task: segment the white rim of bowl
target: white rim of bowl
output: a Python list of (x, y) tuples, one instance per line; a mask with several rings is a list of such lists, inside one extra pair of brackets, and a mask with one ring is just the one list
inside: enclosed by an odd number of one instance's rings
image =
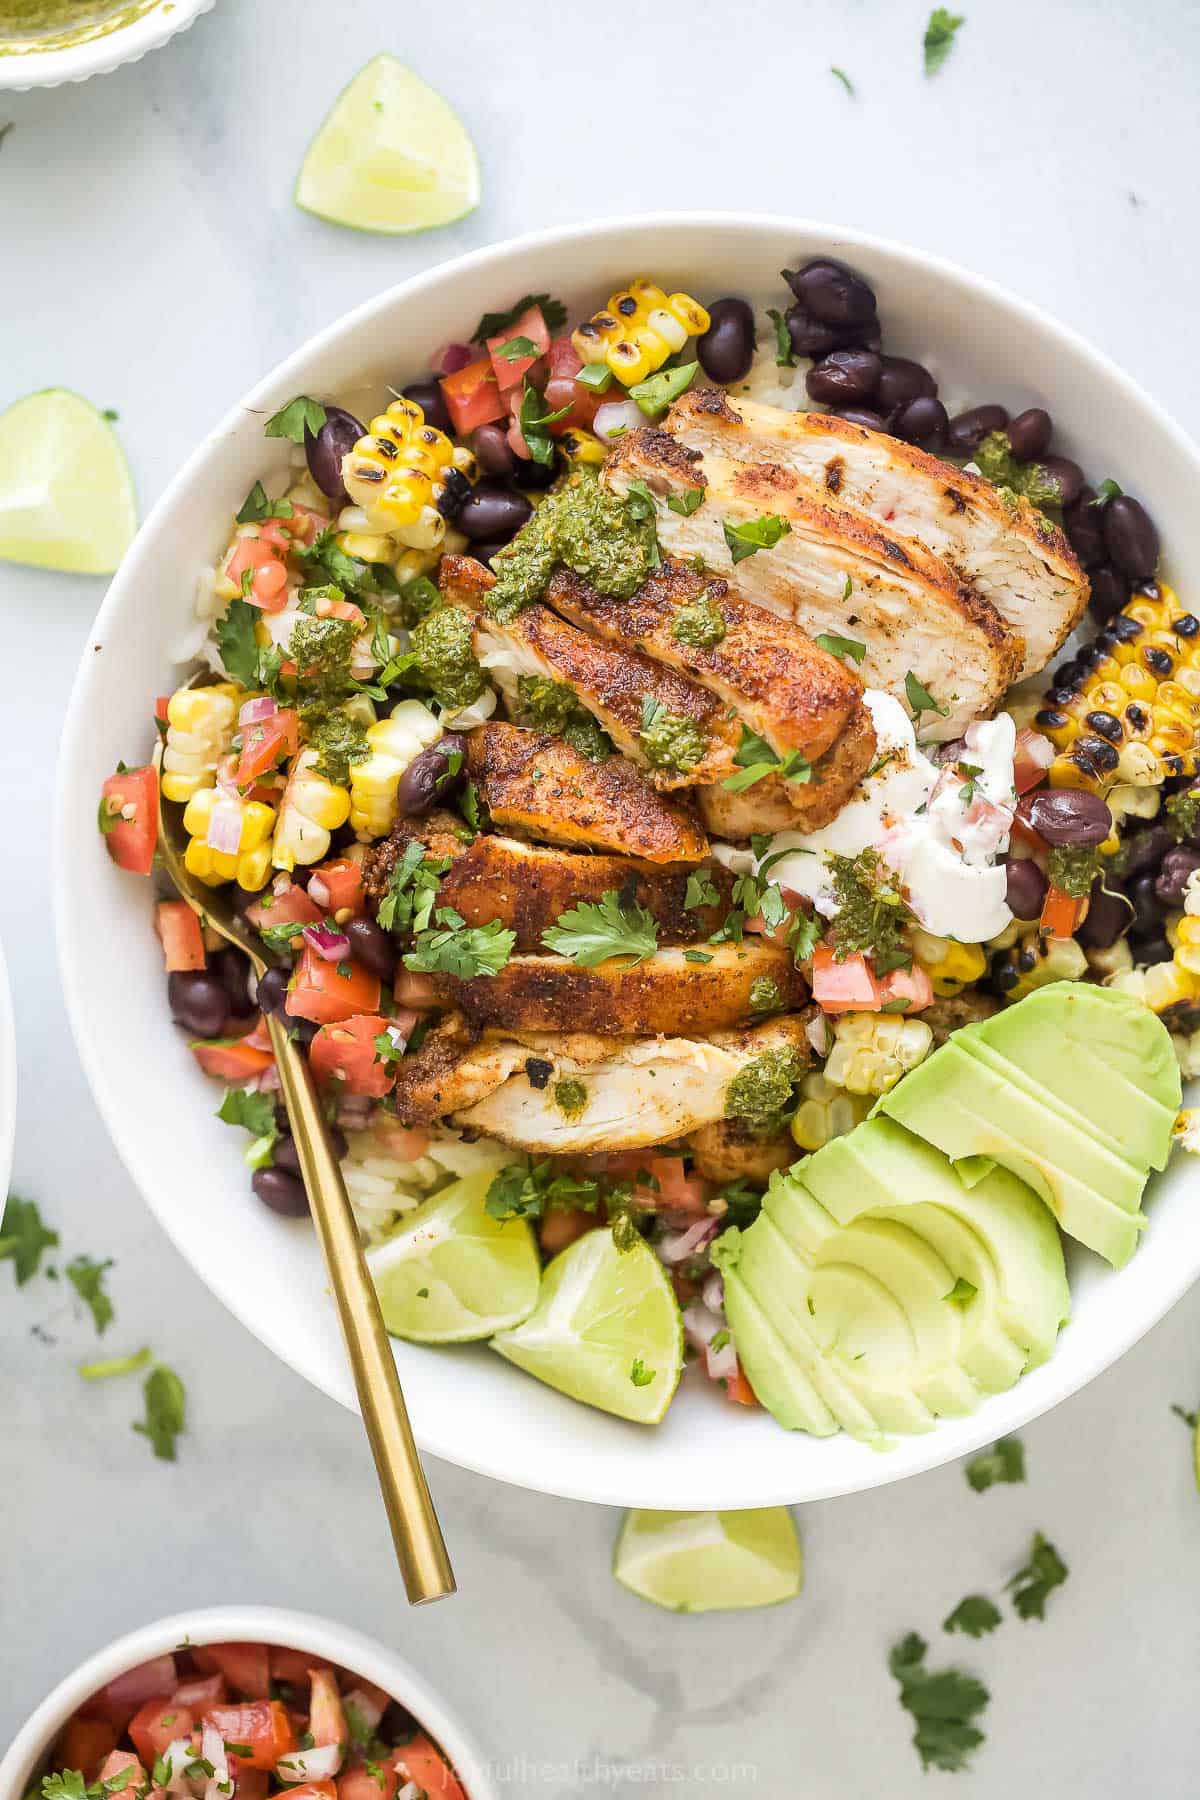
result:
[(473, 1737), (419, 1672), (380, 1641), (322, 1615), (266, 1606), (219, 1606), (169, 1616), (147, 1623), (95, 1652), (60, 1681), (32, 1713), (0, 1762), (0, 1800), (22, 1800), (29, 1782), (63, 1725), (83, 1702), (115, 1676), (187, 1643), (195, 1647), (224, 1642), (253, 1642), (314, 1653), (369, 1680), (406, 1708), (449, 1757), (463, 1779), (469, 1800), (499, 1800), (495, 1786)]
[[(974, 296), (982, 294), (1017, 325), (1029, 325), (1084, 363), (1099, 381), (1115, 389), (1150, 417), (1200, 479), (1200, 449), (1158, 402), (1081, 335), (999, 285), (941, 257), (888, 238), (815, 219), (782, 215), (695, 211), (623, 215), (520, 235), (440, 264), (365, 301), (316, 334), (274, 368), (208, 433), (161, 495), (140, 528), (138, 538), (148, 533), (248, 411), (263, 412), (294, 379), (292, 374), (346, 331), (368, 322), (397, 302), (516, 252), (569, 247), (624, 231), (657, 232), (699, 228), (749, 236), (765, 230), (826, 237), (839, 256), (859, 249), (935, 275)], [(834, 1479), (805, 1487), (803, 1502), (863, 1491), (922, 1473), (963, 1456), (1039, 1417), (1098, 1377), (1162, 1318), (1200, 1275), (1183, 1259), (1156, 1295), (1156, 1304), (1113, 1332), (1095, 1354), (1051, 1397), (1030, 1400), (1024, 1382), (989, 1400), (986, 1422), (972, 1426), (949, 1450), (941, 1430), (910, 1441), (908, 1466), (898, 1469), (884, 1457), (859, 1480)], [(68, 872), (76, 846), (68, 831), (66, 797), (59, 773), (54, 844), (55, 923), (59, 968), (74, 1039), (92, 1092), (118, 1154), (161, 1226), (191, 1264), (168, 1216), (158, 1209), (151, 1170), (143, 1171), (137, 1138), (114, 1123), (121, 1094), (118, 1077), (86, 1040), (72, 954)], [(478, 1474), (560, 1497), (613, 1506), (640, 1505), (641, 1500), (606, 1483), (561, 1480), (547, 1487), (471, 1457), (469, 1445), (426, 1429), (419, 1437), (421, 1451)], [(286, 1333), (264, 1328), (238, 1284), (205, 1279), (212, 1292), (254, 1336), (325, 1395), (356, 1411), (352, 1390), (332, 1387), (322, 1369), (288, 1347)], [(60, 771), (79, 754), (78, 740), (86, 736), (86, 701), (95, 659), (85, 647), (71, 690), (60, 748)], [(118, 570), (94, 621), (90, 642), (102, 633), (117, 608), (122, 574)], [(796, 1503), (798, 1497), (785, 1484), (755, 1499), (758, 1506)], [(680, 1497), (654, 1503), (684, 1507), (694, 1503)]]
[(24, 92), (35, 88), (77, 83), (140, 60), (150, 51), (165, 44), (191, 26), (197, 18), (210, 11), (216, 0), (162, 0), (144, 15), (92, 39), (58, 49), (11, 52), (0, 57), (0, 91)]

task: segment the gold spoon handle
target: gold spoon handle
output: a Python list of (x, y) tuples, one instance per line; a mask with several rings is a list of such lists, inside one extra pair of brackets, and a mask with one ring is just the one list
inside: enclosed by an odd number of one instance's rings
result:
[(309, 1066), (277, 1015), (270, 1014), (268, 1026), (303, 1177), (341, 1323), (362, 1412), (409, 1601), (418, 1605), (456, 1592), (454, 1575), (414, 1440), (393, 1357), (343, 1179), (325, 1122)]

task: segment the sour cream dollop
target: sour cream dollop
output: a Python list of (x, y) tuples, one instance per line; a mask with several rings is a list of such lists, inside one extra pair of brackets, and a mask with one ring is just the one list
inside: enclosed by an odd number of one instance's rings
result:
[(771, 880), (811, 900), (817, 913), (831, 919), (837, 910), (826, 852), (851, 857), (873, 845), (895, 871), (916, 920), (929, 933), (967, 943), (982, 943), (1001, 933), (1013, 918), (1006, 901), (1007, 875), (997, 859), (1007, 849), (1016, 800), (1014, 784), (1015, 724), (1007, 714), (968, 725), (959, 764), (938, 769), (917, 746), (913, 725), (898, 700), (884, 693), (868, 689), (865, 696), (876, 730), (878, 749), (873, 769), (831, 824), (813, 833), (784, 832), (774, 835), (764, 857)]

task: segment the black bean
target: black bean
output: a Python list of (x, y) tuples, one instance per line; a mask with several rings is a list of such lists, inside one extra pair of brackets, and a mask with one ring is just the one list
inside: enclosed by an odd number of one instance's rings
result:
[(888, 412), (919, 397), (937, 397), (937, 384), (932, 375), (921, 364), (903, 357), (885, 356), (881, 358), (882, 371), (876, 390), (876, 397), (881, 410)]
[(844, 328), (835, 328), (836, 348), (860, 348), (876, 352), (881, 350), (882, 334), (878, 320), (873, 318), (870, 322)]
[(460, 510), (457, 521), (458, 527), (472, 542), (500, 538), (510, 540), (532, 515), (533, 508), (530, 502), (512, 489), (489, 479), (476, 485)]
[(697, 341), (696, 352), (702, 368), (712, 380), (722, 383), (731, 383), (745, 378), (753, 361), (756, 339), (754, 311), (744, 299), (727, 297), (716, 301), (708, 308), (710, 327)]
[(261, 892), (245, 889), (239, 884), (235, 884), (232, 889), (232, 900), (235, 911), (240, 915), (244, 916), (251, 907), (261, 902), (263, 896)]
[(436, 506), (439, 513), (449, 521), (457, 518), (472, 491), (471, 483), (461, 471), (451, 465), (444, 472), (442, 478), (442, 490), (437, 499)]
[(282, 1013), (287, 996), (290, 974), (288, 970), (277, 967), (273, 967), (268, 969), (258, 984), (257, 995), (257, 1003), (264, 1014)]
[(1039, 917), (1048, 885), (1047, 878), (1035, 862), (1027, 858), (1006, 858), (1007, 902), (1015, 917), (1022, 920), (1032, 920)]
[(842, 327), (869, 323), (877, 312), (874, 291), (858, 274), (839, 262), (823, 258), (813, 260), (797, 271), (783, 271), (784, 277), (800, 302), (815, 317), (829, 324)]
[(1108, 807), (1100, 797), (1085, 790), (1067, 789), (1047, 789), (1037, 792), (1022, 809), (1032, 828), (1046, 842), (1055, 846), (1082, 848), (1097, 845), (1108, 837), (1112, 828), (1112, 818)]
[(306, 1190), (299, 1176), (279, 1167), (270, 1166), (255, 1171), (251, 1180), (251, 1186), (256, 1196), (273, 1211), (288, 1217), (305, 1217), (309, 1210)]
[(1131, 585), (1127, 577), (1109, 564), (1089, 570), (1090, 590), (1089, 608), (1093, 617), (1102, 623), (1106, 623), (1122, 610), (1130, 599)]
[(794, 350), (801, 355), (820, 358), (838, 346), (841, 334), (832, 327), (813, 317), (797, 303), (787, 310), (784, 316)]
[(221, 1035), (229, 1012), (229, 997), (224, 985), (218, 978), (203, 971), (172, 972), (168, 977), (168, 1001), (172, 1017), (196, 1037), (209, 1038)]
[(559, 475), (559, 460), (556, 452), (554, 460), (547, 464), (530, 459), (518, 458), (513, 479), (518, 488), (532, 490), (544, 490), (550, 487)]
[(1155, 882), (1155, 894), (1159, 901), (1166, 907), (1177, 907), (1183, 904), (1185, 886), (1191, 874), (1200, 867), (1200, 852), (1188, 846), (1180, 844), (1172, 847), (1163, 856)]
[(1051, 417), (1043, 408), (1033, 408), (1023, 411), (1010, 421), (1007, 428), (1007, 434), (1013, 457), (1026, 464), (1042, 457), (1049, 447), (1053, 428)]
[(887, 432), (887, 421), (884, 415), (871, 409), (850, 407), (836, 409), (835, 416), (869, 430)]
[(342, 929), (349, 942), (354, 959), (384, 983), (390, 983), (394, 977), (396, 968), (396, 952), (388, 934), (372, 919), (364, 917), (353, 917), (343, 925)]
[(1094, 504), (1096, 497), (1094, 489), (1085, 485), (1072, 503), (1068, 504), (1064, 512), (1064, 525), (1068, 539), (1077, 558), (1084, 570), (1091, 570), (1105, 562), (1107, 554), (1104, 543), (1101, 509)]
[(1143, 937), (1156, 935), (1162, 932), (1162, 907), (1157, 897), (1155, 875), (1146, 874), (1138, 877), (1128, 889), (1129, 897), (1134, 910), (1134, 933)]
[(208, 971), (220, 980), (226, 991), (230, 1014), (237, 1019), (249, 1018), (257, 1009), (257, 1002), (250, 997), (249, 987), (250, 963), (240, 951), (230, 947), (214, 952), (208, 959)]
[(947, 429), (947, 445), (955, 454), (969, 457), (979, 448), (985, 437), (1006, 427), (1009, 416), (1005, 408), (994, 404), (985, 404), (964, 411), (951, 420)]
[(1133, 877), (1156, 868), (1175, 840), (1171, 829), (1164, 825), (1153, 825), (1148, 829), (1127, 837), (1122, 846), (1123, 881), (1127, 882)]
[(843, 349), (834, 351), (807, 372), (806, 389), (811, 399), (829, 405), (851, 403), (872, 398), (883, 367), (880, 357), (871, 351)]
[(366, 434), (364, 426), (350, 413), (339, 407), (327, 406), (325, 421), (315, 436), (305, 430), (305, 454), (310, 473), (319, 488), (330, 498), (341, 501), (347, 497), (341, 470), (343, 457), (353, 450), (355, 443)]
[[(396, 794), (396, 808), (398, 817), (412, 817), (424, 815), (436, 804), (447, 802), (464, 782), (466, 739), (459, 733), (447, 733), (437, 743), (421, 752), (401, 775)], [(458, 761), (454, 773), (450, 773), (450, 757), (456, 754)]]
[(440, 381), (432, 375), (406, 385), (401, 391), (404, 396), (422, 408), (425, 422), (450, 437), (454, 435), (454, 424), (446, 404)]
[(1049, 480), (1057, 487), (1059, 496), (1057, 504), (1065, 508), (1077, 500), (1084, 489), (1084, 474), (1080, 465), (1071, 459), (1057, 456), (1049, 456), (1038, 459), (1037, 467), (1043, 478)]
[(478, 427), (473, 434), (472, 447), (481, 469), (487, 476), (510, 477), (514, 471), (517, 459), (508, 441), (506, 432), (498, 424), (488, 423)]
[(940, 400), (930, 396), (919, 396), (896, 410), (890, 417), (890, 428), (895, 435), (909, 442), (931, 449), (939, 447), (943, 441), (948, 419), (946, 409)]
[(1098, 877), (1092, 886), (1087, 913), (1075, 934), (1078, 941), (1087, 948), (1101, 949), (1110, 948), (1128, 927), (1133, 915), (1132, 905), (1123, 895), (1105, 889), (1102, 877)]
[(1173, 961), (1173, 949), (1163, 933), (1160, 931), (1154, 935), (1130, 940), (1130, 947), (1135, 963), (1139, 965), (1154, 965)]
[(1128, 495), (1118, 495), (1108, 502), (1103, 511), (1104, 540), (1112, 563), (1133, 581), (1148, 581), (1153, 577), (1159, 554), (1159, 536), (1155, 525), (1140, 502)]

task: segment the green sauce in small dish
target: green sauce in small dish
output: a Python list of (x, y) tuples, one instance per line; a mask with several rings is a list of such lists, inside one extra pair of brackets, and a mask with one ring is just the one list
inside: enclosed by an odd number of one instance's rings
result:
[(0, 56), (67, 49), (108, 34), (140, 19), (158, 4), (158, 0), (5, 0), (0, 12)]

